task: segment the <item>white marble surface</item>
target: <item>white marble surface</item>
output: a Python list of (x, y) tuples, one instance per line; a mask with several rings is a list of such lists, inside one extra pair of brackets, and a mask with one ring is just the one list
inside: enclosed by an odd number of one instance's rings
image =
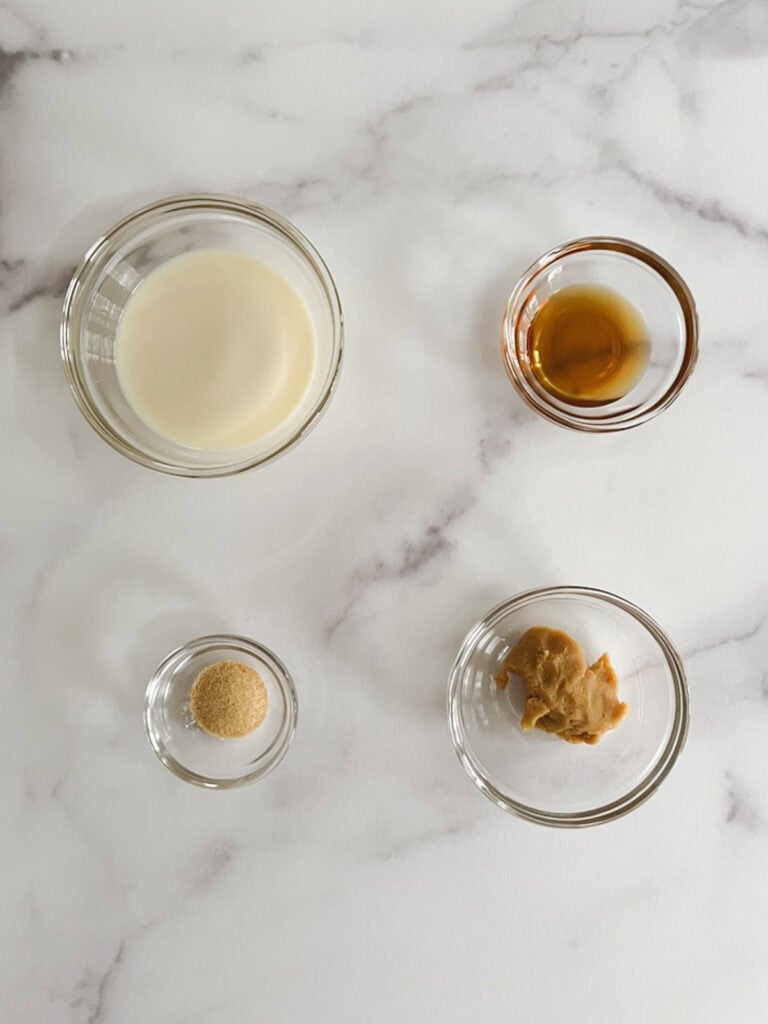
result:
[[(766, 520), (768, 190), (764, 175), (768, 8), (761, 0), (695, 2), (578, 0), (356, 3), (333, 0), (204, 3), (14, 0), (0, 5), (0, 423), (2, 427), (2, 918), (0, 1006), (8, 1024), (230, 1024), (234, 1022), (589, 1022), (593, 1024), (751, 1024), (766, 1019), (768, 931), (768, 652)], [(334, 271), (345, 306), (348, 349), (341, 389), (319, 429), (284, 461), (232, 480), (191, 482), (150, 473), (113, 454), (78, 416), (58, 361), (57, 329), (63, 286), (83, 248), (116, 217), (161, 194), (194, 189), (237, 192), (278, 208), (314, 240)], [(608, 827), (561, 834), (506, 817), (474, 790), (453, 753), (444, 719), (444, 681), (463, 632), (498, 599), (531, 586), (566, 582), (605, 587), (633, 599), (661, 621), (684, 653), (694, 704), (689, 744), (671, 778), (641, 810)], [(534, 418), (511, 393), (496, 353), (501, 309), (516, 275), (538, 254), (563, 239), (594, 231), (629, 235), (661, 251), (685, 274), (700, 304), (702, 356), (680, 401), (654, 422), (622, 436), (579, 437)], [(294, 747), (266, 782), (231, 793), (203, 792), (170, 776), (149, 751), (140, 723), (144, 681), (171, 646), (215, 630), (247, 633), (271, 645), (295, 672), (302, 708)]]

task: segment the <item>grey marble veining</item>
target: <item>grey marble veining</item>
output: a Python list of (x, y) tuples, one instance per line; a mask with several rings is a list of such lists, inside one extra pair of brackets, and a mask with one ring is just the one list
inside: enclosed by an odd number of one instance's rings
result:
[[(0, 537), (4, 779), (2, 1017), (16, 1024), (230, 1024), (234, 1021), (432, 1022), (569, 1020), (593, 1024), (757, 1024), (765, 1019), (768, 823), (768, 522), (765, 283), (768, 201), (763, 172), (768, 9), (760, 0), (605, 3), (598, 0), (486, 0), (458, 7), (411, 0), (364, 6), (336, 0), (185, 5), (146, 0), (127, 5), (18, 0), (0, 5), (0, 407), (4, 434)], [(311, 238), (331, 266), (346, 310), (347, 358), (338, 394), (317, 430), (285, 460), (240, 478), (205, 482), (164, 478), (119, 459), (78, 416), (58, 360), (58, 321), (66, 282), (85, 249), (113, 221), (158, 196), (189, 189), (240, 193), (280, 210)], [(690, 739), (676, 770), (648, 804), (612, 826), (566, 835), (505, 817), (474, 789), (454, 756), (445, 721), (445, 680), (463, 634), (494, 604), (520, 589), (562, 582), (607, 587), (649, 610), (683, 653), (693, 698)], [(624, 234), (657, 249), (683, 273), (696, 297), (702, 324), (700, 365), (679, 401), (655, 421), (619, 437), (574, 436), (536, 418), (515, 396), (498, 359), (501, 313), (514, 280), (537, 255), (572, 236)], [(162, 770), (143, 738), (141, 711), (145, 681), (169, 649), (212, 630), (248, 633), (280, 653), (296, 678), (301, 706), (296, 740), (284, 764), (263, 783), (232, 793), (197, 792)]]

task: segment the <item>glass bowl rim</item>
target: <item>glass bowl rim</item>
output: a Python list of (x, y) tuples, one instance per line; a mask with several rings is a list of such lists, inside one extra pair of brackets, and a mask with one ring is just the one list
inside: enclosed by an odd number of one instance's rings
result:
[[(171, 651), (157, 667), (150, 678), (145, 691), (143, 714), (145, 732), (150, 746), (163, 765), (184, 781), (209, 789), (232, 789), (264, 778), (282, 761), (292, 742), (298, 718), (298, 700), (293, 678), (280, 658), (266, 646), (250, 638), (235, 634), (211, 634), (190, 640)], [(272, 754), (268, 762), (240, 776), (228, 779), (213, 778), (188, 769), (171, 754), (153, 730), (151, 722), (151, 711), (154, 697), (162, 675), (172, 662), (187, 653), (197, 655), (224, 645), (229, 645), (267, 663), (274, 674), (285, 703), (286, 712), (283, 725), (287, 721), (288, 728), (282, 743)]]
[[(694, 298), (686, 282), (669, 262), (649, 248), (622, 237), (597, 235), (580, 237), (552, 248), (531, 264), (519, 278), (508, 299), (502, 319), (501, 353), (507, 375), (526, 404), (543, 417), (561, 426), (583, 432), (603, 433), (629, 429), (648, 421), (665, 409), (677, 398), (693, 371), (698, 357), (698, 316)], [(591, 418), (580, 415), (575, 406), (565, 410), (553, 405), (545, 395), (533, 390), (517, 359), (516, 333), (520, 314), (534, 282), (546, 270), (567, 257), (582, 252), (603, 252), (618, 253), (637, 260), (656, 272), (671, 289), (681, 310), (685, 326), (684, 348), (680, 367), (674, 379), (662, 394), (653, 397), (628, 415), (622, 415)]]
[[(164, 197), (141, 207), (114, 223), (88, 249), (75, 270), (67, 288), (60, 324), (60, 352), (70, 390), (81, 413), (92, 428), (116, 451), (144, 467), (169, 474), (193, 478), (207, 478), (234, 475), (273, 461), (297, 445), (315, 426), (325, 411), (335, 391), (341, 370), (344, 347), (344, 317), (337, 288), (328, 266), (308, 238), (288, 220), (274, 210), (241, 197), (215, 193), (184, 193)], [(165, 215), (185, 211), (233, 213), (275, 229), (307, 260), (322, 286), (332, 319), (333, 348), (327, 381), (319, 398), (305, 419), (277, 449), (254, 457), (204, 466), (187, 466), (146, 453), (112, 428), (92, 402), (78, 363), (72, 322), (81, 314), (90, 296), (93, 283), (91, 279), (101, 264), (133, 237), (148, 221), (157, 220)]]
[[(448, 717), (451, 736), (455, 750), (466, 772), (475, 784), (496, 806), (527, 821), (560, 828), (577, 828), (607, 823), (625, 815), (645, 802), (658, 788), (671, 771), (685, 745), (689, 723), (689, 692), (682, 659), (667, 635), (653, 618), (633, 603), (608, 591), (584, 586), (555, 586), (527, 590), (499, 603), (468, 631), (461, 644), (450, 673), (448, 684)], [(460, 699), (460, 680), (465, 664), (474, 653), (478, 639), (509, 612), (533, 603), (539, 599), (554, 596), (585, 597), (606, 602), (629, 614), (647, 630), (661, 649), (670, 671), (675, 695), (675, 710), (669, 739), (647, 776), (626, 794), (606, 804), (584, 811), (563, 813), (544, 811), (506, 796), (486, 777), (467, 744)]]

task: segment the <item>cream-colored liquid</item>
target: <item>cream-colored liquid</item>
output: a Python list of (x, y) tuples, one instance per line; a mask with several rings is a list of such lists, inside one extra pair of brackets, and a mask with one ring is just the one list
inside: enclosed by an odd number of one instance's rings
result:
[(121, 388), (136, 414), (157, 433), (177, 443), (208, 450), (244, 447), (267, 437), (289, 418), (305, 396), (314, 371), (316, 342), (312, 321), (302, 298), (282, 275), (245, 253), (210, 249), (190, 253), (171, 259), (149, 275), (127, 304), (118, 326), (116, 345), (117, 374)]

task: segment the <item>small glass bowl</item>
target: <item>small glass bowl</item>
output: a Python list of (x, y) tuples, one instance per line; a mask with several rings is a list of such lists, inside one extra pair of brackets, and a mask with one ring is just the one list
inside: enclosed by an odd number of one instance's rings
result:
[[(685, 282), (669, 263), (649, 249), (624, 239), (609, 237), (584, 237), (552, 249), (528, 268), (514, 288), (505, 309), (502, 326), (502, 355), (507, 374), (526, 403), (542, 416), (562, 426), (588, 432), (622, 431), (651, 419), (675, 400), (694, 368), (697, 356), (698, 323), (694, 300)], [(642, 377), (627, 395), (614, 401), (590, 407), (572, 405), (547, 391), (531, 369), (527, 340), (532, 319), (544, 301), (566, 286), (598, 284), (613, 289), (635, 307), (645, 321), (650, 342), (650, 358)]]
[[(164, 765), (183, 780), (207, 788), (230, 788), (261, 779), (276, 767), (285, 755), (293, 738), (298, 712), (296, 692), (292, 678), (281, 661), (263, 645), (244, 637), (228, 635), (212, 635), (193, 640), (169, 654), (152, 676), (146, 690), (144, 710), (145, 729), (151, 746)], [(219, 739), (208, 734), (196, 724), (191, 714), (189, 702), (191, 688), (197, 675), (209, 665), (226, 660), (238, 661), (256, 670), (266, 686), (269, 701), (266, 717), (260, 726), (247, 736), (233, 739)]]
[[(91, 247), (73, 276), (65, 299), (61, 327), (61, 352), (72, 394), (87, 421), (118, 452), (149, 468), (183, 476), (202, 477), (229, 475), (266, 463), (287, 451), (307, 435), (327, 406), (339, 376), (343, 346), (343, 319), (338, 294), (329, 270), (310, 242), (290, 223), (272, 210), (236, 197), (201, 194), (168, 197), (139, 210), (119, 222)], [(190, 251), (207, 248), (230, 249), (248, 253), (282, 274), (303, 298), (315, 328), (317, 357), (313, 379), (299, 407), (273, 434), (249, 446), (225, 451), (207, 451), (178, 444), (155, 433), (138, 417), (124, 397), (117, 378), (115, 352), (118, 323), (129, 299), (149, 274), (171, 258)]]
[[(466, 771), (481, 791), (499, 807), (535, 823), (562, 827), (578, 827), (608, 822), (636, 808), (653, 793), (669, 773), (684, 745), (688, 724), (688, 694), (683, 665), (669, 639), (653, 619), (633, 604), (608, 592), (583, 587), (560, 587), (527, 591), (496, 606), (465, 637), (449, 679), (448, 715), (453, 744)], [(619, 697), (629, 705), (625, 718), (596, 745), (572, 744), (538, 729), (523, 733), (519, 725), (526, 697), (524, 683), (513, 675), (503, 690), (494, 681), (509, 652), (526, 629), (536, 625), (562, 629), (580, 643), (590, 664), (607, 650), (619, 679)]]

